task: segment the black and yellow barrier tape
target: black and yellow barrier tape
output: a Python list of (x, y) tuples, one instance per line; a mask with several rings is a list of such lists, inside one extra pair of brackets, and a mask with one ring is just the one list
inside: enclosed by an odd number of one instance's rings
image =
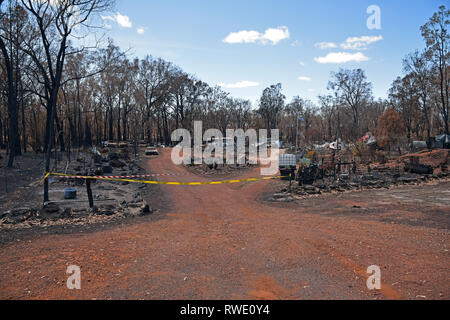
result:
[(44, 179), (41, 181), (45, 181), (49, 176), (54, 176), (65, 177), (71, 179), (90, 179), (110, 181), (116, 181), (127, 182), (148, 184), (171, 185), (191, 186), (206, 185), (212, 185), (227, 184), (247, 182), (252, 182), (265, 180), (269, 180), (283, 178), (289, 178), (282, 176), (276, 176), (253, 178), (244, 179), (228, 180), (220, 181), (198, 182), (167, 182), (163, 181), (143, 180), (120, 178), (114, 178), (110, 176), (86, 176), (74, 175), (58, 173), (46, 173)]

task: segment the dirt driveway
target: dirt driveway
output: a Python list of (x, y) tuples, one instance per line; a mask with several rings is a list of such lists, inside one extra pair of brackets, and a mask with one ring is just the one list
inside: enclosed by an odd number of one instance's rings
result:
[[(450, 299), (449, 279), (450, 263), (449, 248), (450, 182), (442, 182), (438, 184), (381, 191), (369, 191), (311, 198), (300, 203), (279, 204), (264, 202), (264, 194), (276, 186), (277, 181), (260, 181), (240, 184), (193, 186), (162, 186), (158, 196), (148, 199), (149, 203), (165, 208), (152, 217), (139, 219), (132, 223), (98, 230), (63, 234), (43, 234), (38, 232), (31, 238), (4, 245), (0, 250), (0, 299), (302, 299)], [(205, 177), (194, 175), (184, 168), (174, 166), (170, 160), (170, 150), (165, 149), (159, 157), (148, 161), (147, 169), (153, 173), (180, 173), (176, 181), (208, 181)], [(376, 265), (381, 268), (382, 290), (370, 291), (366, 288), (367, 266)], [(70, 265), (81, 266), (82, 290), (68, 290), (66, 268)], [(244, 173), (239, 177), (252, 177), (259, 174), (258, 168)]]

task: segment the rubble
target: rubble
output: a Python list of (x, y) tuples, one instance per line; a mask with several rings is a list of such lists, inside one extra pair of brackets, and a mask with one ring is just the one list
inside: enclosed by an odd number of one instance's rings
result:
[(446, 180), (450, 178), (450, 172), (444, 172), (433, 175), (423, 175), (413, 174), (396, 178), (387, 174), (382, 176), (378, 179), (373, 176), (366, 176), (350, 181), (340, 179), (336, 181), (326, 180), (319, 180), (310, 185), (299, 185), (292, 183), (292, 186), (283, 187), (280, 191), (274, 194), (267, 201), (280, 202), (292, 201), (295, 199), (290, 199), (291, 195), (297, 198), (307, 198), (311, 196), (316, 196), (324, 194), (340, 193), (352, 191), (358, 191), (376, 189), (391, 189), (389, 188), (405, 185), (418, 185), (429, 182), (444, 179)]
[[(304, 198), (326, 194), (377, 189), (387, 189), (398, 186), (407, 185), (417, 185), (443, 179), (450, 179), (450, 173), (448, 167), (450, 154), (448, 150), (434, 150), (414, 154), (410, 154), (388, 160), (383, 163), (370, 164), (366, 166), (367, 171), (362, 170), (361, 166), (356, 170), (353, 160), (343, 172), (337, 172), (331, 167), (326, 168), (326, 164), (322, 162), (322, 166), (314, 165), (302, 168), (297, 175), (297, 181), (291, 181), (289, 185), (284, 187), (267, 200), (272, 201), (284, 201), (290, 195), (296, 198)], [(340, 162), (338, 168), (342, 167)]]
[(27, 208), (17, 208), (19, 209), (14, 209), (6, 212), (3, 214), (2, 219), (5, 223), (10, 224), (15, 224), (26, 221), (34, 216), (36, 216), (37, 211), (33, 209)]
[(247, 170), (255, 166), (248, 163), (244, 165), (235, 164), (233, 165), (223, 164), (223, 165), (215, 163), (216, 164), (212, 164), (190, 165), (186, 167), (192, 172), (199, 175), (225, 175), (233, 173), (239, 171)]
[(105, 163), (102, 167), (102, 170), (103, 174), (112, 174), (113, 170), (113, 168), (108, 162), (106, 165)]
[(153, 209), (152, 208), (151, 209), (149, 205), (144, 203), (141, 207), (140, 210), (140, 215), (147, 215), (153, 213)]
[[(39, 183), (43, 177), (34, 177), (37, 181), (30, 184), (32, 192), (26, 191), (32, 196), (27, 199), (27, 203), (30, 207), (19, 207), (6, 210), (1, 208), (7, 208), (23, 202), (18, 199), (27, 197), (24, 193), (17, 192), (17, 199), (11, 198), (11, 202), (5, 203), (0, 208), (0, 229), (19, 229), (37, 226), (68, 225), (74, 224), (78, 225), (96, 223), (131, 217), (146, 216), (156, 211), (148, 204), (144, 200), (149, 188), (146, 184), (117, 181), (91, 181), (91, 190), (93, 198), (93, 208), (89, 208), (88, 196), (85, 179), (65, 179), (57, 177), (51, 177), (50, 197), (52, 201), (42, 206), (42, 187)], [(65, 172), (86, 175), (101, 175), (105, 174), (126, 175), (134, 175), (147, 173), (138, 164), (138, 159), (131, 160), (128, 156), (128, 150), (124, 148), (116, 152), (111, 152), (107, 149), (93, 149), (93, 153), (79, 153), (74, 161), (65, 163)], [(106, 159), (111, 162), (101, 162)], [(59, 172), (56, 168), (54, 172)]]
[(126, 164), (121, 161), (117, 159), (111, 159), (110, 163), (113, 168), (122, 168), (126, 166)]
[(268, 199), (268, 201), (277, 202), (291, 202), (295, 200), (291, 195), (285, 192), (281, 192), (283, 193), (278, 193), (273, 195), (273, 196)]

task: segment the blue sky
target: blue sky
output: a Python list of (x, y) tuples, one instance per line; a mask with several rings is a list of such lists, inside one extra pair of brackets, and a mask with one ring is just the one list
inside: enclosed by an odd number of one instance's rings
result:
[[(394, 78), (402, 73), (402, 58), (412, 50), (424, 48), (424, 43), (420, 34), (420, 28), (444, 1), (424, 0), (407, 1), (403, 0), (341, 0), (292, 1), (242, 0), (238, 1), (192, 0), (168, 0), (160, 1), (138, 0), (117, 0), (116, 10), (103, 20), (108, 27), (107, 34), (123, 49), (131, 48), (131, 55), (142, 57), (148, 54), (166, 59), (211, 85), (220, 84), (235, 97), (257, 100), (266, 86), (281, 82), (288, 102), (296, 95), (316, 101), (317, 94), (325, 94), (331, 71), (336, 71), (340, 68), (362, 68), (372, 83), (375, 97), (385, 97), (388, 89)], [(377, 5), (381, 11), (381, 29), (368, 29), (366, 22), (370, 15), (366, 12), (369, 5)], [(327, 48), (321, 48), (319, 44), (324, 42), (329, 43)], [(353, 61), (342, 63), (342, 57)]]

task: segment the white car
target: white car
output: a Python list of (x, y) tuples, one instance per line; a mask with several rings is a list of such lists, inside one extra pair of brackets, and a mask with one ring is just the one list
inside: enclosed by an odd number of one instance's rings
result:
[(148, 147), (147, 149), (146, 147), (145, 154), (146, 155), (159, 155), (159, 153), (157, 149), (156, 148)]

